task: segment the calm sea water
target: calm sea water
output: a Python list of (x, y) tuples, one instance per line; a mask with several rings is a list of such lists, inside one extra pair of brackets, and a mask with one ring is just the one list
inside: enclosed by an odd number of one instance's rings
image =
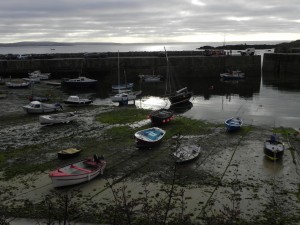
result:
[[(224, 44), (221, 42), (198, 42), (196, 43), (175, 43), (145, 44), (105, 44), (83, 45), (61, 46), (35, 46), (13, 47), (0, 47), (0, 54), (37, 54), (60, 53), (72, 53), (95, 52), (114, 52), (121, 51), (119, 52), (136, 51), (164, 51), (164, 46), (169, 51), (197, 50), (195, 49), (206, 45), (217, 47), (215, 46), (221, 46)], [(281, 42), (247, 42), (247, 44), (276, 44)], [(239, 42), (229, 42), (225, 44), (244, 44)]]
[[(255, 80), (247, 79), (237, 82), (223, 82), (218, 79), (202, 80), (180, 81), (183, 85), (187, 86), (195, 93), (189, 106), (175, 109), (180, 113), (188, 117), (196, 119), (202, 119), (221, 123), (229, 117), (238, 116), (242, 117), (246, 124), (276, 127), (280, 126), (300, 128), (300, 78), (287, 75), (283, 75), (279, 77), (272, 74), (265, 75), (261, 74), (261, 79)], [(164, 46), (169, 50), (194, 50), (199, 47), (205, 45), (217, 46), (224, 43), (175, 43), (170, 44), (116, 44), (94, 45), (60, 46), (20, 47), (22, 48), (0, 47), (1, 54), (13, 53), (14, 54), (37, 53), (50, 53), (57, 52), (61, 53), (90, 52), (125, 51), (164, 51)], [(136, 83), (136, 89), (142, 88), (143, 94), (143, 98), (135, 103), (137, 107), (152, 109), (169, 108), (169, 101), (163, 97), (164, 93), (164, 84), (143, 84), (140, 88)], [(98, 90), (96, 95), (94, 104), (112, 104), (108, 95), (109, 90)], [(22, 110), (21, 107), (24, 103), (23, 100), (18, 102), (11, 109), (11, 111)], [(267, 51), (261, 50), (256, 53), (262, 55)], [(1, 86), (0, 90), (5, 90), (6, 86)], [(65, 97), (71, 93), (64, 93)], [(2, 103), (7, 100), (0, 99)], [(0, 113), (5, 113), (5, 111), (0, 110)]]

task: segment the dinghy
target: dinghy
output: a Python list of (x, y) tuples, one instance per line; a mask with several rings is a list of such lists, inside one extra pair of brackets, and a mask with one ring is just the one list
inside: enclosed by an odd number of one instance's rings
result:
[(51, 179), (54, 187), (60, 187), (73, 185), (89, 181), (93, 179), (100, 174), (103, 174), (104, 170), (106, 166), (106, 162), (103, 157), (99, 157), (95, 154), (93, 158), (86, 159), (76, 162), (67, 165), (59, 168), (49, 173), (49, 176)]
[(160, 143), (166, 132), (166, 131), (163, 130), (157, 127), (154, 127), (150, 128), (136, 132), (135, 135), (136, 142), (136, 146), (140, 148), (147, 147), (152, 147)]
[(270, 139), (266, 140), (264, 146), (264, 153), (266, 157), (272, 160), (278, 160), (282, 158), (284, 153), (285, 148), (283, 143), (279, 141), (277, 137), (275, 135), (271, 135)]

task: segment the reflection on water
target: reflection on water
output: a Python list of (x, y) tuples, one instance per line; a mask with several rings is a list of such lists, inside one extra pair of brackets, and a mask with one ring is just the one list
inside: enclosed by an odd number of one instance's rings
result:
[[(227, 118), (231, 117), (240, 116), (246, 125), (257, 125), (295, 127), (299, 127), (300, 121), (300, 77), (289, 75), (282, 75), (263, 74), (262, 78), (259, 76), (251, 78), (247, 77), (245, 79), (236, 81), (225, 81), (218, 78), (176, 79), (177, 89), (187, 86), (194, 94), (188, 106), (179, 106), (173, 110), (181, 113), (190, 118), (206, 120), (219, 123), (223, 123)], [(0, 85), (0, 91), (5, 91), (7, 97), (0, 99), (2, 106), (0, 110), (0, 114), (3, 114), (22, 110), (21, 106), (28, 103), (26, 96), (33, 94), (39, 96), (51, 95), (51, 100), (57, 102), (62, 101), (70, 95), (78, 95), (81, 97), (92, 97), (95, 105), (113, 105), (110, 100), (111, 84), (107, 82), (103, 81), (93, 90), (82, 91), (74, 90), (65, 90), (58, 87), (51, 86), (44, 84), (36, 84), (33, 89), (16, 90), (9, 89), (4, 85)], [(142, 90), (142, 98), (136, 101), (135, 106), (142, 108), (151, 109), (170, 108), (170, 101), (165, 97), (165, 82), (153, 83), (143, 83), (137, 82), (135, 85), (135, 90)]]

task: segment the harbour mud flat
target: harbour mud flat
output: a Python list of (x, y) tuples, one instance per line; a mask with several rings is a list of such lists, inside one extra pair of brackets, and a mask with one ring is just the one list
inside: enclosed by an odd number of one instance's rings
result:
[[(79, 119), (73, 123), (54, 126), (41, 126), (38, 122), (38, 116), (31, 116), (18, 111), (1, 116), (0, 170), (1, 202), (7, 206), (25, 209), (27, 203), (37, 204), (54, 191), (63, 193), (67, 191), (78, 190), (82, 193), (82, 198), (87, 198), (89, 203), (94, 202), (110, 204), (114, 199), (112, 187), (116, 189), (126, 186), (130, 193), (132, 198), (138, 197), (146, 188), (152, 196), (160, 192), (163, 185), (168, 186), (174, 178), (172, 174), (176, 170), (175, 185), (179, 188), (183, 189), (188, 212), (192, 212), (194, 221), (203, 211), (210, 210), (222, 211), (225, 205), (231, 205), (233, 195), (239, 195), (237, 203), (242, 217), (250, 220), (255, 217), (266, 218), (270, 207), (277, 207), (282, 214), (277, 214), (294, 225), (296, 220), (300, 218), (300, 190), (299, 149), (300, 137), (290, 129), (282, 128), (257, 127), (246, 124), (240, 131), (233, 133), (227, 133), (223, 124), (211, 124), (204, 121), (192, 121), (179, 115), (169, 124), (162, 127), (169, 133), (160, 145), (151, 149), (137, 149), (134, 140), (134, 133), (143, 126), (150, 126), (150, 120), (145, 119), (125, 124), (115, 124), (105, 123), (97, 119), (121, 109), (113, 106), (92, 106), (78, 109)], [(107, 167), (104, 174), (89, 182), (74, 186), (58, 189), (54, 188), (48, 175), (49, 171), (68, 163), (94, 154), (104, 155), (107, 162)], [(171, 155), (175, 137), (178, 131), (175, 127), (181, 127), (182, 144), (189, 142), (200, 145), (202, 150), (199, 158), (187, 164), (177, 165)], [(263, 148), (264, 142), (273, 132), (277, 132), (280, 137), (285, 143), (286, 149), (283, 159), (277, 162), (270, 161), (264, 157)], [(70, 147), (75, 147), (83, 150), (80, 156), (66, 160), (58, 160), (57, 151)], [(23, 217), (36, 217), (27, 213), (17, 215)]]

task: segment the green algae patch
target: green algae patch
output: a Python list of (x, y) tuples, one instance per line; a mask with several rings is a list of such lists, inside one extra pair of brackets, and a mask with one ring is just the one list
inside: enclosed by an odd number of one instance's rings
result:
[(142, 120), (146, 119), (149, 114), (151, 112), (150, 110), (131, 108), (120, 108), (113, 111), (107, 112), (102, 113), (96, 116), (96, 121), (103, 123), (114, 125), (115, 124), (122, 124), (133, 123)]
[(211, 128), (215, 127), (214, 125), (200, 120), (195, 120), (180, 116), (177, 116), (171, 123), (165, 126), (161, 127), (161, 128), (166, 130), (167, 131), (166, 136), (166, 138), (169, 138), (175, 135), (197, 135), (208, 134), (212, 132)]

